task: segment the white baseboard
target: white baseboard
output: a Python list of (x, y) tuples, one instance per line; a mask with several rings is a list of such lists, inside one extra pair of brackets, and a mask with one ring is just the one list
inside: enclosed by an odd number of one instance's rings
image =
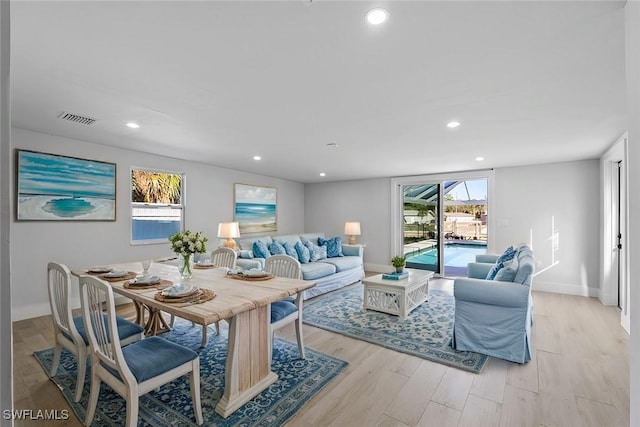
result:
[(592, 288), (579, 285), (567, 284), (563, 283), (543, 282), (534, 280), (532, 287), (533, 292), (534, 291), (548, 292), (555, 293), (599, 298), (600, 290), (597, 288)]

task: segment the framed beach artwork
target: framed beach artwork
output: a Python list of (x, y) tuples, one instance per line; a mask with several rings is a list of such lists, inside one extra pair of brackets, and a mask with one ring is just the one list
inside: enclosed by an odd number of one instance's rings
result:
[(85, 220), (92, 221), (116, 221), (116, 164), (105, 162), (25, 150), (17, 150), (17, 192), (16, 215), (18, 220), (73, 221)]
[(240, 233), (246, 233), (270, 232), (277, 230), (277, 189), (275, 188), (243, 184), (235, 184), (234, 213), (234, 219), (239, 223)]

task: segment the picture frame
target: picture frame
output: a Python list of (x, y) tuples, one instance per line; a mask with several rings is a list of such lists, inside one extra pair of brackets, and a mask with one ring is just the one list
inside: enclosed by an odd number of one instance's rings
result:
[(277, 231), (277, 188), (237, 183), (234, 186), (234, 220), (239, 223), (240, 233), (260, 233)]
[(21, 221), (116, 221), (116, 164), (107, 162), (28, 150), (17, 149), (16, 154), (16, 220)]

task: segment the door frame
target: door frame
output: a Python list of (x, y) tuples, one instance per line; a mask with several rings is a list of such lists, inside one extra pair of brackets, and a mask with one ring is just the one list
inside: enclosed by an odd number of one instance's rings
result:
[[(628, 198), (628, 171), (627, 167), (628, 134), (624, 133), (601, 157), (602, 203), (602, 241), (600, 253), (602, 269), (600, 274), (601, 284), (598, 297), (604, 305), (617, 306), (619, 299), (621, 308), (621, 325), (629, 333), (631, 309), (629, 295), (629, 250), (628, 239), (629, 221)], [(621, 211), (620, 228), (623, 232), (620, 262), (620, 277), (618, 277), (617, 258), (617, 216), (616, 201), (618, 192), (617, 171), (619, 162), (623, 162), (620, 174), (620, 207)], [(620, 285), (617, 284), (620, 278)]]
[[(487, 179), (487, 210), (488, 214), (487, 231), (487, 248), (488, 252), (494, 252), (491, 235), (493, 230), (495, 230), (495, 213), (493, 207), (494, 181), (495, 173), (493, 169), (484, 169), (472, 171), (463, 171), (391, 178), (390, 184), (391, 188), (391, 204), (390, 208), (391, 226), (390, 234), (391, 238), (391, 256), (402, 255), (403, 251), (403, 242), (402, 225), (403, 221), (402, 200), (402, 186), (435, 183), (439, 183), (455, 180), (461, 181), (475, 179)], [(440, 273), (438, 277), (444, 277), (444, 258), (440, 256)], [(439, 241), (442, 241), (444, 230), (439, 226)], [(441, 202), (440, 207), (440, 216), (439, 220), (442, 221), (442, 213), (444, 206)], [(443, 192), (442, 185), (441, 192)]]

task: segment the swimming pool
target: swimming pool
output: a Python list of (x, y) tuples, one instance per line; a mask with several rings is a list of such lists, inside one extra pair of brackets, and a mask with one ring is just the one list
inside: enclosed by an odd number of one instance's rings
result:
[[(446, 243), (444, 249), (445, 266), (458, 267), (467, 267), (467, 263), (474, 262), (476, 254), (485, 254), (487, 249), (486, 245), (455, 243)], [(416, 264), (436, 265), (437, 253), (437, 247), (427, 249), (416, 255), (406, 257), (407, 265), (409, 267), (411, 263)]]

